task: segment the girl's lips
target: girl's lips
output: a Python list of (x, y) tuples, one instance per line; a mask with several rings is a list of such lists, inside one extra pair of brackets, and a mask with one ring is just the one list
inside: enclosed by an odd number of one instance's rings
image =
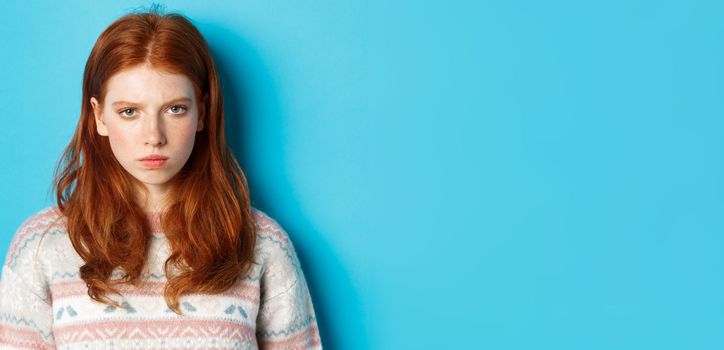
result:
[(141, 164), (146, 168), (153, 169), (159, 168), (161, 167), (166, 163), (167, 159), (142, 159), (144, 160), (140, 160)]

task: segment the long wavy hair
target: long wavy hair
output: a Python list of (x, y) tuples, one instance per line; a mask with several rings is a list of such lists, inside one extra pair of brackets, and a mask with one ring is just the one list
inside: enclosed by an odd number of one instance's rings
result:
[[(108, 293), (122, 294), (112, 287), (114, 283), (138, 283), (151, 238), (148, 216), (135, 201), (137, 188), (144, 188), (140, 182), (123, 169), (112, 153), (108, 138), (97, 134), (90, 98), (94, 97), (103, 103), (109, 78), (122, 70), (143, 64), (171, 73), (184, 74), (193, 82), (199, 106), (199, 117), (204, 124), (203, 131), (197, 132), (193, 150), (186, 164), (170, 182), (170, 189), (159, 221), (172, 250), (163, 267), (168, 280), (164, 290), (165, 303), (179, 315), (179, 296), (191, 293), (218, 294), (228, 289), (251, 268), (255, 241), (255, 228), (246, 177), (225, 140), (223, 104), (220, 81), (208, 45), (196, 27), (185, 17), (176, 13), (163, 14), (155, 7), (149, 11), (128, 14), (116, 20), (99, 36), (86, 63), (83, 79), (81, 113), (74, 135), (57, 164), (53, 184), (58, 208), (66, 219), (68, 234), (74, 248), (85, 263), (80, 269), (80, 276), (88, 285), (88, 294), (93, 300), (118, 307), (118, 303), (108, 297)], [(112, 273), (117, 267), (122, 270), (122, 279), (111, 281)]]

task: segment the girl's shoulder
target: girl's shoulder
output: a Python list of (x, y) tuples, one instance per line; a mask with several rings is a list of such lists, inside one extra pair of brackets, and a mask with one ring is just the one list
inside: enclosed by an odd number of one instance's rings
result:
[(34, 232), (38, 230), (44, 230), (51, 227), (65, 224), (65, 218), (55, 204), (41, 209), (31, 215), (22, 222), (17, 231), (20, 232)]
[(295, 281), (302, 273), (301, 267), (295, 247), (287, 231), (273, 218), (264, 212), (252, 207), (256, 228), (256, 255), (262, 258), (263, 271), (264, 271), (276, 276), (282, 280), (284, 285), (288, 285), (287, 281)]
[(60, 212), (56, 206), (48, 206), (32, 214), (21, 223), (13, 235), (7, 252), (5, 265), (13, 268), (18, 262), (21, 257), (38, 248), (44, 237), (48, 232), (57, 233), (65, 233), (65, 218)]
[(275, 241), (284, 246), (292, 245), (288, 234), (284, 228), (273, 218), (264, 212), (256, 208), (252, 207), (252, 210), (255, 223), (257, 240), (270, 240)]
[(19, 276), (15, 278), (22, 280), (22, 284), (30, 291), (41, 297), (47, 294), (48, 273), (49, 266), (53, 265), (51, 261), (60, 251), (71, 246), (62, 242), (67, 241), (67, 234), (64, 217), (54, 205), (42, 209), (32, 214), (21, 223), (13, 235), (5, 257), (5, 261), (2, 270), (3, 279), (8, 279), (10, 275)]

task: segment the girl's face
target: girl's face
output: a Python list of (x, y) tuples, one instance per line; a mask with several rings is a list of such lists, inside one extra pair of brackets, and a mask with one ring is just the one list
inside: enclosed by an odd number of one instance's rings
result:
[[(103, 136), (107, 136), (114, 155), (125, 170), (145, 185), (153, 197), (166, 193), (168, 181), (175, 176), (188, 160), (194, 145), (196, 132), (203, 130), (203, 123), (199, 123), (199, 110), (193, 84), (185, 75), (168, 73), (154, 69), (147, 65), (139, 65), (122, 71), (112, 76), (107, 82), (106, 96), (102, 105), (92, 96), (90, 100), (94, 112), (98, 133)], [(149, 156), (166, 159), (153, 161), (143, 159)]]

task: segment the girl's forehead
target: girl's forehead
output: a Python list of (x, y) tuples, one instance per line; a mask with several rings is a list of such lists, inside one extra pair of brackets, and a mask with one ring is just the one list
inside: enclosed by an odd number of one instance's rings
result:
[(194, 86), (190, 79), (182, 74), (169, 72), (153, 68), (146, 65), (141, 65), (125, 69), (113, 75), (106, 83), (106, 98), (113, 99), (151, 100), (158, 99), (164, 100), (182, 97), (194, 98)]

